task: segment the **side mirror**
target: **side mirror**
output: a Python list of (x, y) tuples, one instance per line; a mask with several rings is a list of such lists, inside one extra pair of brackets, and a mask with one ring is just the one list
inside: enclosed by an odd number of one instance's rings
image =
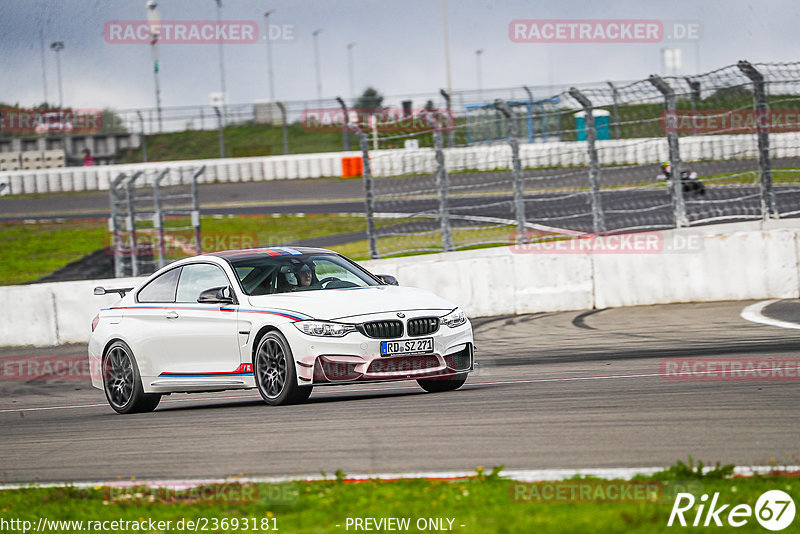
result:
[(392, 285), (397, 286), (399, 285), (398, 281), (394, 276), (386, 274), (380, 274), (375, 276), (379, 279), (386, 285)]
[(197, 300), (198, 303), (209, 303), (232, 304), (233, 300), (230, 288), (226, 286), (218, 287), (208, 289), (201, 292)]

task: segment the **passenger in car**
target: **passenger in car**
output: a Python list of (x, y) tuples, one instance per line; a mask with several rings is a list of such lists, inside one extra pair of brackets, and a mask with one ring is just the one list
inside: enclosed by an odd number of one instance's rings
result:
[(295, 275), (292, 271), (285, 271), (284, 272), (282, 268), (281, 272), (277, 273), (277, 284), (276, 293), (283, 293), (291, 291), (297, 286), (297, 279)]

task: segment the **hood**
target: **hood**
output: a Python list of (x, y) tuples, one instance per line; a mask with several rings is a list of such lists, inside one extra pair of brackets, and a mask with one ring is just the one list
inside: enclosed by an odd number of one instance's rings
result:
[(338, 290), (334, 289), (247, 297), (253, 307), (277, 308), (298, 313), (320, 320), (335, 320), (370, 314), (417, 310), (435, 310), (444, 313), (454, 309), (456, 305), (426, 290), (408, 287), (388, 286), (373, 286), (364, 288)]

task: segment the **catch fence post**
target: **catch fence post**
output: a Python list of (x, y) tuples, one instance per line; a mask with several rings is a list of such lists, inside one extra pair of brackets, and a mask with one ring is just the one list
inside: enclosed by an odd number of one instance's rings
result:
[(595, 234), (603, 234), (606, 230), (605, 218), (602, 203), (599, 182), (600, 167), (596, 147), (596, 131), (593, 113), (593, 106), (590, 100), (580, 91), (573, 86), (568, 93), (579, 102), (584, 109), (585, 117), (585, 129), (587, 144), (587, 148), (589, 159), (589, 173), (590, 193), (593, 221), (593, 230)]
[(374, 204), (373, 179), (370, 165), (369, 154), (369, 139), (366, 133), (356, 124), (349, 123), (350, 128), (354, 131), (359, 138), (362, 155), (363, 179), (365, 206), (365, 210), (367, 222), (367, 235), (370, 258), (375, 259), (379, 258), (377, 246), (377, 237), (375, 228), (374, 213)]
[[(442, 126), (442, 122), (437, 114), (429, 113), (426, 116), (427, 123), (433, 127), (433, 135), (436, 165), (436, 185), (438, 193), (440, 226), (442, 237), (442, 249), (446, 252), (455, 250), (452, 237), (449, 213), (449, 201), (448, 197), (449, 187), (449, 178), (446, 167), (443, 143)], [(448, 113), (448, 122), (451, 119)]]
[(738, 63), (738, 67), (751, 81), (753, 85), (753, 105), (755, 114), (757, 135), (759, 170), (760, 174), (760, 193), (762, 218), (766, 220), (770, 218), (779, 218), (773, 186), (770, 151), (769, 128), (770, 121), (768, 104), (766, 98), (765, 83), (763, 75), (752, 65), (748, 62), (743, 60)]
[(505, 117), (507, 121), (510, 135), (508, 141), (511, 149), (512, 157), (513, 181), (513, 190), (514, 206), (517, 230), (517, 235), (515, 240), (517, 243), (524, 242), (525, 238), (525, 226), (524, 179), (522, 173), (521, 162), (519, 154), (518, 129), (517, 125), (507, 103), (497, 100), (494, 105)]
[[(673, 208), (675, 224), (677, 228), (689, 226), (681, 180), (681, 167), (679, 141), (677, 125), (676, 98), (674, 90), (659, 75), (651, 75), (648, 80), (664, 95), (665, 105), (665, 127), (669, 149), (670, 169), (670, 185), (672, 189)], [(675, 123), (675, 127), (670, 126)]]

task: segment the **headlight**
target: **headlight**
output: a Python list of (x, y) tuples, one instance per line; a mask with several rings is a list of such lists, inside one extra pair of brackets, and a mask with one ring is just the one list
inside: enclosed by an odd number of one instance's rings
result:
[(341, 337), (351, 332), (357, 331), (355, 325), (328, 322), (314, 321), (299, 321), (293, 323), (296, 328), (302, 332), (308, 335), (326, 337)]
[(467, 320), (466, 316), (464, 312), (458, 308), (444, 316), (440, 318), (440, 324), (453, 328), (464, 324)]

